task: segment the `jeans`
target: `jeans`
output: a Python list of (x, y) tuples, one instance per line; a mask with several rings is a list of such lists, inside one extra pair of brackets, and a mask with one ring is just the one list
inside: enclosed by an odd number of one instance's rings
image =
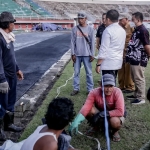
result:
[(0, 93), (0, 118), (3, 118), (5, 114), (6, 110), (12, 112), (14, 112), (14, 107), (16, 100), (16, 89), (17, 81), (17, 77), (15, 76), (14, 78), (6, 77), (7, 81), (9, 85), (10, 90), (9, 91), (8, 93)]
[(93, 89), (94, 85), (93, 80), (92, 69), (92, 65), (90, 61), (89, 62), (90, 58), (89, 56), (76, 56), (76, 62), (74, 64), (74, 77), (73, 84), (74, 90), (79, 91), (80, 89), (80, 73), (81, 63), (83, 62), (86, 73), (86, 74), (87, 90), (90, 91)]

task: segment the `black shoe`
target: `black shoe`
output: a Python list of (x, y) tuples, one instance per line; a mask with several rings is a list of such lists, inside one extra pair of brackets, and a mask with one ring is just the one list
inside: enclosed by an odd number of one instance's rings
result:
[(133, 95), (129, 95), (131, 96), (126, 96), (127, 99), (130, 100), (136, 99), (137, 98)]
[(131, 102), (132, 105), (136, 105), (145, 104), (145, 100), (142, 100), (136, 99)]
[(73, 96), (78, 94), (80, 92), (76, 90), (72, 90), (74, 91), (69, 95)]
[(21, 127), (17, 127), (19, 126), (14, 125), (14, 113), (12, 112), (7, 112), (6, 114), (5, 112), (4, 121), (4, 130), (7, 131), (19, 132), (23, 130), (23, 128)]
[(126, 93), (128, 93), (126, 94), (134, 92), (134, 90), (124, 90), (121, 92)]
[(6, 136), (3, 129), (3, 120), (4, 119), (0, 118), (0, 141), (5, 141), (6, 140)]

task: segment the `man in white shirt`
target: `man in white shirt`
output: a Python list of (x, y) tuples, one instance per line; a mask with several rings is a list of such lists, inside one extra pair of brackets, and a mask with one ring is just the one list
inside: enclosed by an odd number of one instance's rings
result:
[(112, 10), (114, 9), (110, 10), (106, 13), (106, 26), (107, 26), (103, 33), (102, 38), (102, 40), (98, 55), (98, 60), (96, 66), (96, 72), (100, 74), (100, 70), (102, 70), (102, 74), (110, 74), (114, 75), (115, 79), (117, 77), (117, 73), (119, 69), (121, 69), (123, 61), (123, 52), (125, 43), (126, 35), (125, 31), (118, 23), (119, 14), (117, 10)]

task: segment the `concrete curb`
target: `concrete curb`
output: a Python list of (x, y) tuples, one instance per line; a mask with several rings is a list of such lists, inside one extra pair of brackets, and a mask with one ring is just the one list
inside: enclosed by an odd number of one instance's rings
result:
[(24, 116), (24, 112), (28, 110), (32, 110), (34, 107), (34, 106), (39, 99), (45, 92), (50, 86), (51, 85), (56, 81), (56, 77), (59, 76), (60, 76), (61, 73), (70, 60), (71, 56), (71, 52), (69, 49), (61, 58), (58, 62), (54, 63), (42, 76), (35, 84), (30, 90), (26, 93), (16, 102), (15, 107), (15, 117), (22, 117)]

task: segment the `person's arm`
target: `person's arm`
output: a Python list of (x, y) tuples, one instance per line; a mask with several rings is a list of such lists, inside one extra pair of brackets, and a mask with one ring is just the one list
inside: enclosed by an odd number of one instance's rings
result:
[(71, 55), (72, 55), (76, 54), (74, 53), (76, 41), (75, 34), (74, 32), (75, 28), (73, 28), (71, 34)]
[(106, 30), (105, 29), (102, 35), (102, 39), (101, 44), (98, 55), (98, 59), (96, 67), (96, 72), (99, 73), (100, 73), (100, 65), (102, 62), (107, 56), (107, 50), (109, 49), (110, 43), (110, 37), (111, 39), (109, 32)]
[(145, 32), (141, 32), (141, 34), (140, 39), (144, 47), (146, 54), (147, 52), (148, 58), (150, 55), (150, 47), (149, 36), (149, 32), (147, 31), (143, 31)]
[(96, 47), (99, 51), (100, 43), (100, 38), (98, 37), (96, 37)]
[(91, 110), (93, 106), (95, 97), (94, 90), (89, 93), (85, 103), (81, 109), (80, 112), (85, 118)]
[(95, 38), (94, 29), (91, 28), (91, 36), (90, 34), (91, 40), (91, 52), (93, 58), (95, 54)]
[(125, 109), (124, 99), (123, 95), (120, 89), (117, 89), (116, 93), (115, 94), (114, 101), (115, 105), (115, 109), (110, 111), (109, 112), (110, 117), (122, 117), (124, 114), (124, 107)]
[(5, 76), (3, 64), (2, 55), (2, 41), (0, 39), (0, 83), (6, 82), (6, 77)]

